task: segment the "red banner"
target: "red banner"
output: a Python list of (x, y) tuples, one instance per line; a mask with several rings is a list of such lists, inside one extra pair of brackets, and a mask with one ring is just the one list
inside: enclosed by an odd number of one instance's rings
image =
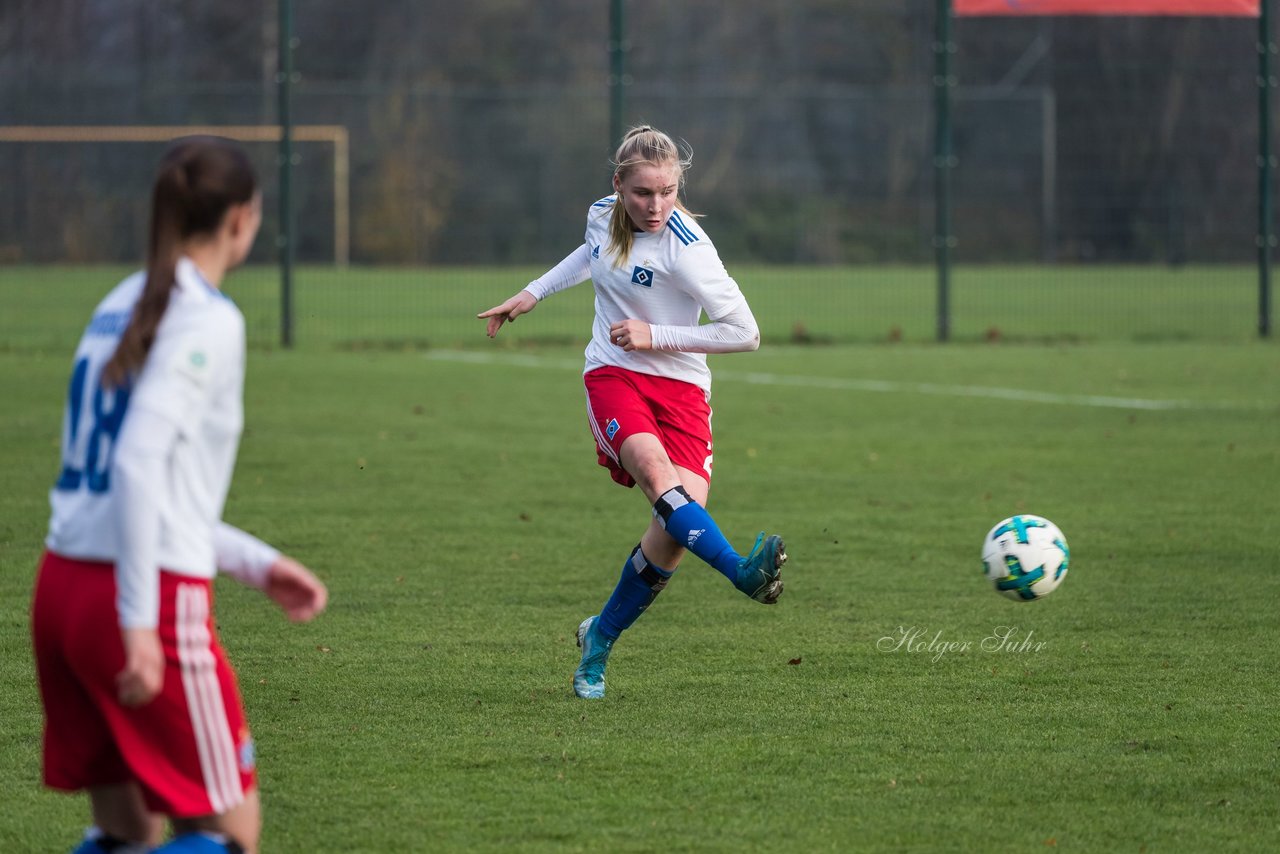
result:
[(1261, 0), (952, 0), (956, 16), (1080, 15), (1113, 16), (1212, 16), (1259, 17)]

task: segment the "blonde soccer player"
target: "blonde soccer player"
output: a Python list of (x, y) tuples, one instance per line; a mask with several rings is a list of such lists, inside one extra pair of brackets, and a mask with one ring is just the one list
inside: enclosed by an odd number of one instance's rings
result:
[(157, 850), (172, 853), (257, 851), (261, 824), (253, 746), (234, 675), (215, 632), (211, 578), (219, 570), (262, 590), (294, 620), (308, 620), (325, 608), (327, 590), (310, 570), (261, 541), (220, 521), (242, 431), (245, 340), (243, 315), (220, 289), (225, 274), (245, 260), (261, 223), (261, 200), (251, 162), (239, 146), (221, 138), (193, 137), (177, 141), (164, 155), (154, 182), (147, 268), (121, 282), (97, 305), (75, 352), (63, 425), (61, 472), (51, 493), (52, 516), (32, 602), (33, 641), (44, 716), (43, 775), (47, 787), (89, 794), (93, 824), (75, 851), (87, 854), (144, 852), (163, 842), (165, 817), (172, 823), (173, 838)]
[[(679, 191), (690, 159), (667, 134), (646, 125), (629, 130), (614, 155), (613, 194), (594, 202), (588, 210), (584, 242), (555, 267), (498, 306), (480, 313), (490, 337), (552, 294), (591, 279), (595, 290), (595, 317), (584, 370), (588, 416), (600, 462), (623, 487), (640, 486), (652, 515), (640, 541), (627, 556), (617, 585), (598, 615), (586, 618), (576, 630), (582, 655), (572, 681), (576, 696), (593, 700), (605, 695), (604, 671), (613, 645), (665, 587), (688, 550), (716, 569), (737, 589), (759, 602), (774, 604), (784, 589), (780, 572), (787, 557), (781, 537), (760, 535), (746, 557), (735, 551), (705, 508), (712, 473), (711, 378), (705, 354), (750, 351), (759, 348), (758, 325), (736, 282), (727, 273), (711, 240), (680, 201)], [(699, 324), (703, 312), (711, 322)]]

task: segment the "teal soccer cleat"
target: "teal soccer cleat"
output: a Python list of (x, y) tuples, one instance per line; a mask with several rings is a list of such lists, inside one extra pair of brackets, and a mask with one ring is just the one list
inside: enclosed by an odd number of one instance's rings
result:
[(748, 556), (739, 563), (737, 579), (734, 586), (753, 599), (766, 604), (775, 604), (783, 591), (783, 582), (780, 576), (780, 572), (788, 557), (786, 553), (783, 540), (777, 535), (766, 536), (761, 532)]
[(614, 642), (596, 629), (597, 615), (584, 620), (577, 629), (577, 644), (582, 650), (582, 657), (579, 665), (573, 676), (573, 686), (576, 696), (585, 699), (594, 699), (603, 698), (605, 694), (604, 672), (609, 654)]

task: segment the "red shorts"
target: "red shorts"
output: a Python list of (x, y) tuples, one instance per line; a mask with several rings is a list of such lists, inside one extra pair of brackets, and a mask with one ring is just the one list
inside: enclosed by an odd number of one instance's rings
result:
[(45, 717), (43, 747), (44, 783), (51, 788), (72, 791), (88, 787), (137, 782), (151, 811), (181, 818), (220, 814), (239, 804), (256, 783), (253, 748), (234, 674), (217, 639), (211, 614), (212, 588), (210, 581), (161, 572), (159, 632), (166, 658), (162, 692), (144, 707), (126, 708), (118, 702), (115, 681), (125, 662), (117, 616), (115, 572), (112, 564), (71, 560), (46, 551), (40, 564), (32, 610), (32, 627), (39, 686)]
[(589, 421), (595, 437), (599, 464), (609, 469), (614, 480), (627, 487), (635, 486), (635, 481), (620, 465), (620, 452), (623, 442), (632, 435), (646, 433), (657, 436), (672, 462), (701, 476), (709, 482), (712, 470), (712, 454), (711, 411), (706, 392), (698, 386), (687, 382), (649, 375), (611, 366), (591, 370), (584, 376)]

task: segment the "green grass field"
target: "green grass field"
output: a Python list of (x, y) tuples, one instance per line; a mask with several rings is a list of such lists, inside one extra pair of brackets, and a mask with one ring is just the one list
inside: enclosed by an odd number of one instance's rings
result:
[[(1258, 297), (1257, 270), (1248, 266), (1078, 266), (1042, 267), (958, 265), (953, 273), (950, 294), (952, 339), (959, 342), (998, 340), (1060, 343), (1120, 341), (1154, 342), (1191, 340), (1245, 342), (1256, 338)], [(295, 341), (299, 345), (353, 349), (475, 346), (475, 313), (502, 301), (544, 270), (535, 268), (441, 268), (425, 269), (301, 267), (294, 276)], [(927, 343), (936, 340), (937, 279), (932, 268), (903, 266), (817, 267), (731, 266), (731, 270), (750, 301), (767, 343)], [(17, 309), (0, 317), (0, 349), (57, 349), (68, 337), (77, 338), (83, 316), (105, 292), (103, 283), (118, 281), (130, 268), (0, 266), (0, 289)], [(238, 272), (228, 288), (246, 315), (251, 343), (259, 348), (280, 342), (280, 273), (273, 267), (258, 267)], [(545, 344), (578, 343), (589, 333), (593, 307), (589, 284), (547, 300), (520, 338)]]
[[(713, 357), (717, 471), (710, 506), (728, 536), (744, 548), (763, 527), (788, 539), (787, 593), (774, 609), (751, 603), (693, 557), (612, 654), (607, 699), (589, 704), (572, 697), (573, 628), (604, 601), (649, 515), (641, 495), (616, 487), (596, 464), (583, 409), (578, 344), (587, 307), (546, 305), (490, 343), (464, 316), (506, 294), (519, 272), (478, 278), (465, 293), (409, 299), (391, 331), (332, 310), (299, 327), (331, 345), (250, 353), (246, 431), (225, 518), (308, 562), (331, 585), (331, 609), (311, 625), (289, 626), (259, 594), (219, 580), (219, 631), (237, 669), (258, 747), (267, 852), (582, 851), (1262, 851), (1280, 848), (1280, 721), (1276, 603), (1280, 601), (1280, 363), (1276, 349), (1202, 311), (1211, 332), (1179, 343), (1174, 328), (1077, 343), (1029, 326), (997, 343), (927, 344), (930, 330), (866, 311), (853, 342)], [(44, 528), (71, 347), (108, 278), (0, 271), (13, 311), (0, 320), (0, 452), (6, 484), (0, 504), (0, 852), (69, 851), (87, 822), (86, 801), (39, 788), (39, 719), (26, 612)], [(993, 523), (1018, 511), (1055, 520), (1071, 543), (1072, 569), (1060, 590), (1041, 603), (1019, 604), (996, 595), (979, 571), (980, 540)], [(262, 335), (267, 273), (250, 270), (229, 285)], [(1081, 329), (1121, 327), (1111, 314), (1077, 318)], [(882, 343), (895, 321), (907, 331), (903, 343)], [(802, 309), (822, 318), (817, 284)]]

